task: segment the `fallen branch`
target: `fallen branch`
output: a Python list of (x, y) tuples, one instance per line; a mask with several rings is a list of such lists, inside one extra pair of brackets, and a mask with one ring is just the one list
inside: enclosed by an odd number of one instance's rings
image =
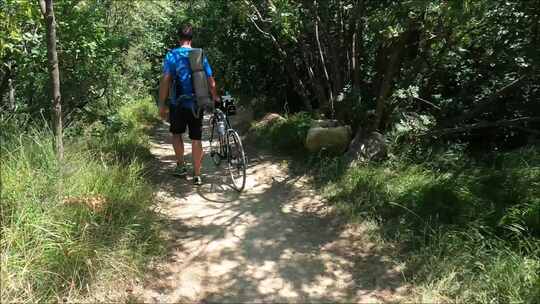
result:
[(518, 125), (523, 123), (532, 122), (540, 122), (540, 117), (521, 117), (521, 118), (502, 120), (494, 122), (480, 122), (466, 125), (459, 127), (442, 129), (429, 132), (423, 135), (426, 136), (443, 136), (456, 133), (460, 133), (470, 131), (470, 130), (486, 128), (502, 127)]
[(494, 93), (480, 100), (478, 105), (473, 109), (468, 111), (463, 115), (451, 121), (448, 125), (455, 125), (461, 122), (465, 122), (477, 116), (492, 106), (497, 102), (499, 98), (509, 93), (513, 87), (519, 84), (529, 76), (528, 74), (522, 76), (508, 84), (503, 87)]
[(513, 128), (514, 128), (521, 131), (528, 133), (534, 134), (536, 135), (540, 135), (540, 130), (537, 130), (524, 127), (520, 126), (513, 126)]
[(421, 101), (431, 106), (440, 111), (441, 109), (440, 107), (436, 105), (429, 101), (419, 97), (414, 97), (414, 99)]

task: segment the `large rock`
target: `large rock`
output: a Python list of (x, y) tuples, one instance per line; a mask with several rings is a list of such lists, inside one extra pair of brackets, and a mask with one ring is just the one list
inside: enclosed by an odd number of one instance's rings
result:
[(351, 143), (349, 149), (346, 154), (346, 156), (352, 163), (357, 162), (366, 162), (374, 160), (381, 160), (387, 157), (387, 146), (386, 141), (383, 135), (378, 132), (369, 132), (364, 133), (359, 131)]
[(311, 127), (308, 132), (305, 143), (305, 147), (311, 152), (316, 152), (320, 151), (324, 149), (331, 153), (340, 154), (344, 152), (347, 148), (349, 144), (351, 137), (351, 130), (349, 126), (329, 127), (317, 127)]
[(264, 132), (277, 123), (286, 121), (286, 119), (280, 115), (275, 113), (268, 113), (260, 120), (256, 122), (250, 126), (247, 126), (246, 140), (255, 143), (259, 139), (258, 132)]
[(323, 120), (313, 120), (311, 124), (311, 127), (314, 128), (318, 127), (323, 128), (332, 128), (340, 126), (337, 120), (333, 120), (325, 119)]
[(286, 121), (286, 119), (280, 115), (276, 113), (268, 113), (258, 122), (255, 125), (256, 128), (263, 128), (270, 127), (276, 123), (278, 122), (282, 122)]
[(232, 125), (239, 133), (244, 134), (248, 131), (251, 125), (254, 120), (254, 115), (253, 111), (251, 107), (246, 107), (238, 106), (236, 115), (230, 117), (230, 121)]

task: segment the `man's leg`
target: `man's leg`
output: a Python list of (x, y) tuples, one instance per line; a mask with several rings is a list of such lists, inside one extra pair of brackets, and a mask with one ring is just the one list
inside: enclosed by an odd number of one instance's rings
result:
[(201, 110), (198, 117), (195, 117), (193, 111), (189, 110), (189, 121), (188, 125), (189, 129), (189, 136), (192, 141), (192, 155), (194, 171), (194, 176), (199, 178), (194, 181), (198, 184), (200, 184), (201, 169), (202, 163), (203, 154), (202, 143), (202, 128), (203, 114)]
[(201, 140), (192, 140), (192, 152), (194, 171), (194, 175), (196, 176), (200, 176), (201, 174), (201, 169), (203, 154), (202, 144)]
[(172, 134), (172, 143), (174, 150), (176, 158), (177, 163), (180, 167), (184, 165), (184, 143), (182, 138), (182, 134)]
[(185, 119), (182, 118), (181, 111), (176, 107), (170, 107), (170, 125), (171, 123), (170, 131), (172, 134), (172, 144), (174, 149), (177, 165), (173, 175), (181, 176), (185, 176), (187, 172), (184, 165), (184, 145), (182, 135), (185, 132), (187, 123)]

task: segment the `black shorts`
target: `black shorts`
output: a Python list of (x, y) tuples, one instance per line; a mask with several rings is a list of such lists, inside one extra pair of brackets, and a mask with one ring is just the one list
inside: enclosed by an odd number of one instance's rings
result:
[(179, 107), (170, 107), (170, 132), (174, 134), (181, 134), (185, 133), (187, 127), (189, 131), (189, 138), (193, 140), (201, 140), (202, 136), (202, 128), (203, 114), (201, 110), (199, 118), (195, 117), (194, 113), (191, 109), (178, 106)]

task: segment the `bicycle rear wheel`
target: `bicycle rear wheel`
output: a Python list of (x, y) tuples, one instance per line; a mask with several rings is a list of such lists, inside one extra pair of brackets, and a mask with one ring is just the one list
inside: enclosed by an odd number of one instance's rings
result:
[(247, 162), (245, 154), (240, 137), (237, 132), (233, 130), (229, 130), (227, 134), (228, 151), (227, 155), (228, 165), (228, 169), (235, 189), (240, 192), (244, 189), (246, 182), (246, 172)]
[(221, 162), (222, 158), (222, 138), (220, 138), (219, 133), (218, 135), (216, 120), (212, 118), (212, 123), (210, 133), (210, 141), (209, 139), (210, 147), (210, 155), (212, 160), (217, 167)]

